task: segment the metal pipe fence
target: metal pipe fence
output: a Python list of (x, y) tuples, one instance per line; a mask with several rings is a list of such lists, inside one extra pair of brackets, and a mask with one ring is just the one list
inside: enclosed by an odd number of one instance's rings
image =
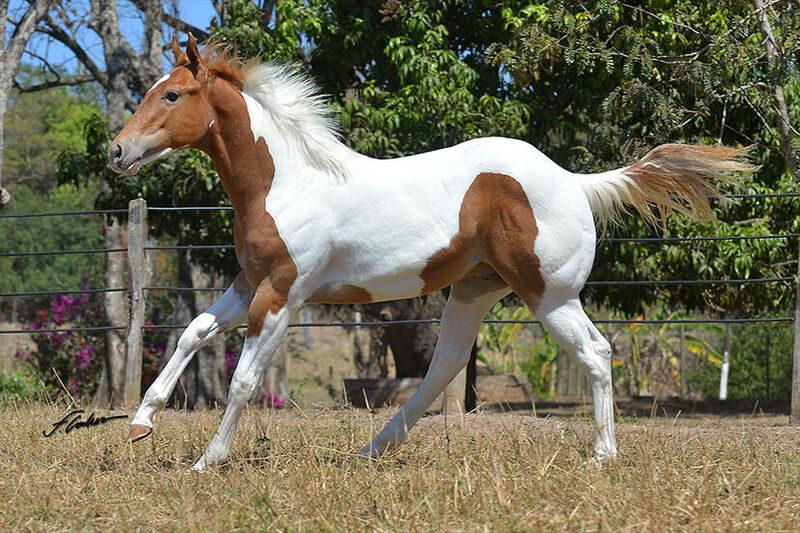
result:
[[(593, 323), (606, 325), (661, 324), (690, 325), (695, 324), (766, 324), (794, 323), (794, 337), (791, 422), (800, 424), (800, 321), (796, 320), (800, 313), (800, 261), (798, 261), (798, 275), (766, 278), (653, 280), (604, 280), (587, 282), (586, 286), (612, 286), (746, 285), (766, 283), (794, 284), (796, 299), (794, 316), (773, 317), (646, 319), (597, 319)], [(124, 248), (106, 249), (87, 249), (1, 252), (0, 258), (52, 256), (56, 255), (99, 254), (126, 252), (130, 258), (135, 255), (141, 261), (147, 252), (191, 250), (233, 249), (233, 245), (173, 245), (145, 246), (148, 212), (214, 211), (233, 211), (230, 206), (182, 207), (148, 207), (141, 198), (132, 201), (127, 210), (123, 209), (7, 214), (0, 215), (0, 224), (7, 219), (58, 216), (116, 215), (127, 213), (129, 220), (128, 246)], [(200, 288), (168, 286), (144, 286), (144, 270), (128, 265), (140, 273), (133, 272), (131, 287), (119, 287), (0, 293), (0, 299), (51, 296), (65, 294), (127, 292), (130, 300), (140, 303), (132, 306), (128, 324), (87, 327), (0, 330), (0, 334), (85, 332), (92, 331), (128, 330), (129, 360), (138, 361), (133, 351), (141, 352), (141, 331), (152, 329), (183, 329), (189, 324), (144, 324), (145, 293), (156, 291), (195, 292), (222, 292), (227, 288), (217, 287)], [(649, 244), (765, 240), (800, 240), (798, 232), (777, 234), (746, 236), (741, 235), (696, 237), (598, 238), (598, 245), (639, 242)], [(408, 324), (439, 324), (440, 318), (374, 321), (346, 321), (300, 322), (288, 326), (295, 328), (330, 327), (379, 327)], [(741, 194), (725, 196), (731, 200), (741, 200), (761, 198), (800, 198), (800, 194)], [(516, 320), (484, 319), (485, 324), (542, 324), (536, 320)], [(128, 377), (129, 382), (137, 381), (137, 395), (141, 369), (129, 368)]]

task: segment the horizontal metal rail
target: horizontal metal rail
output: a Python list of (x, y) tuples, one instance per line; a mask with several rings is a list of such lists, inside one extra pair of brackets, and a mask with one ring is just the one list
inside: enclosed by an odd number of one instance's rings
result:
[[(33, 217), (68, 216), (95, 215), (100, 214), (122, 214), (127, 213), (127, 209), (108, 209), (104, 210), (91, 210), (75, 211), (11, 214), (4, 214), (0, 215), (0, 219), (26, 218)], [(148, 211), (172, 212), (187, 211), (233, 211), (233, 206), (185, 206), (181, 207), (167, 206), (162, 207), (148, 207)], [(800, 198), (800, 193), (764, 193), (762, 194), (734, 194), (724, 195), (723, 198), (728, 199), (753, 199), (776, 198)]]
[(123, 214), (129, 211), (126, 209), (110, 209), (108, 210), (93, 210), (77, 211), (55, 212), (28, 213), (16, 214), (6, 214), (0, 215), (0, 219), (25, 218), (59, 216), (77, 216), (86, 215), (109, 214)]
[(750, 240), (777, 239), (787, 239), (799, 237), (800, 233), (791, 233), (787, 234), (777, 234), (749, 236), (730, 236), (708, 237), (666, 237), (662, 238), (656, 237), (630, 238), (602, 238), (598, 239), (598, 243), (628, 243), (633, 242), (656, 243), (679, 242), (723, 241)]
[(93, 254), (106, 253), (127, 252), (127, 248), (115, 248), (111, 249), (95, 249), (73, 250), (40, 251), (22, 252), (6, 252), (0, 253), (0, 257), (13, 257), (36, 256), (68, 255), (79, 254)]
[(52, 296), (66, 294), (81, 294), (85, 293), (89, 294), (119, 292), (125, 292), (129, 289), (123, 288), (102, 288), (98, 289), (85, 289), (63, 290), (41, 291), (35, 291), (11, 293), (0, 293), (0, 298), (7, 297), (17, 297), (40, 296)]
[[(592, 320), (596, 324), (610, 325), (617, 324), (621, 325), (642, 324), (743, 324), (766, 323), (788, 323), (796, 321), (794, 317), (767, 317), (763, 318), (693, 319), (606, 319)], [(312, 327), (383, 327), (391, 325), (430, 324), (441, 324), (441, 319), (433, 318), (431, 319), (415, 319), (361, 322), (308, 322), (289, 324), (289, 328)], [(92, 327), (0, 330), (0, 334), (25, 334), (74, 332), (120, 330), (126, 330), (125, 326), (96, 326)], [(536, 320), (514, 320), (484, 319), (482, 323), (497, 324), (542, 324)], [(160, 329), (185, 329), (189, 324), (184, 325), (165, 324), (163, 325), (146, 325), (141, 328), (147, 330)], [(236, 329), (242, 329), (248, 327), (243, 325)]]
[(229, 211), (233, 211), (233, 206), (188, 206), (186, 207), (148, 207), (148, 211), (174, 212), (175, 211), (209, 211), (216, 210)]
[(150, 291), (166, 291), (189, 292), (224, 292), (228, 287), (222, 288), (216, 287), (202, 288), (180, 287), (158, 286), (154, 286), (152, 287), (143, 287), (143, 290)]
[(128, 329), (124, 326), (89, 326), (87, 327), (63, 328), (45, 328), (37, 329), (33, 328), (29, 329), (4, 330), (0, 330), (0, 335), (5, 334), (25, 334), (48, 333), (59, 333), (82, 332), (97, 331), (120, 330)]
[[(652, 238), (605, 238), (597, 240), (599, 244), (610, 243), (629, 243), (633, 242), (652, 243), (682, 242), (715, 241), (757, 240), (768, 239), (786, 239), (800, 237), (800, 233), (751, 236), (694, 237)], [(55, 255), (88, 254), (126, 252), (128, 248), (116, 248), (112, 249), (57, 250), (45, 251), (15, 252), (0, 252), (0, 258), (5, 257), (46, 256)], [(188, 250), (201, 249), (235, 249), (234, 245), (217, 244), (219, 245), (171, 245), (144, 247), (144, 251)]]
[(217, 245), (173, 245), (153, 246), (149, 246), (143, 247), (145, 251), (174, 250), (182, 250), (205, 249), (233, 249), (236, 247), (233, 245), (229, 245), (219, 244)]
[(800, 193), (764, 193), (762, 194), (736, 194), (724, 195), (724, 198), (729, 199), (739, 199), (772, 198), (800, 198)]
[[(784, 277), (741, 279), (688, 280), (633, 280), (611, 281), (587, 281), (585, 286), (611, 286), (615, 285), (630, 286), (665, 285), (735, 284), (790, 282), (795, 281), (795, 277), (791, 276)], [(44, 296), (52, 296), (64, 294), (88, 294), (118, 292), (126, 292), (127, 288), (111, 288), (101, 289), (81, 289), (4, 293), (0, 293), (0, 298), (9, 297)], [(203, 292), (224, 292), (228, 287), (212, 287), (200, 288), (165, 286), (151, 286), (142, 288), (147, 291)]]
[(717, 285), (732, 284), (741, 285), (739, 284), (786, 282), (795, 280), (795, 276), (784, 276), (786, 277), (763, 278), (741, 279), (725, 279), (703, 280), (634, 280), (612, 281), (587, 281), (585, 286), (605, 286), (620, 285), (624, 286), (653, 285), (691, 285), (712, 284)]

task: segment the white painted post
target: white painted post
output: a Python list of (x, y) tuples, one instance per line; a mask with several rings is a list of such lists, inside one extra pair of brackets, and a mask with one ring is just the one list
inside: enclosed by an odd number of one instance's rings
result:
[(800, 253), (798, 259), (798, 268), (796, 282), (796, 297), (794, 317), (794, 335), (793, 358), (792, 385), (790, 419), (790, 424), (795, 425), (800, 425)]
[(144, 199), (139, 198), (129, 201), (128, 222), (128, 237), (127, 248), (131, 279), (129, 291), (130, 299), (130, 310), (127, 337), (126, 374), (124, 390), (125, 405), (129, 407), (138, 404), (141, 399), (142, 352), (143, 342), (142, 328), (145, 320), (145, 302), (143, 288), (145, 283), (146, 267), (144, 246), (147, 240), (148, 227), (147, 220), (147, 205)]
[(731, 326), (729, 322), (726, 326), (725, 341), (720, 381), (719, 400), (727, 400), (727, 388), (729, 369), (730, 357)]
[(687, 383), (686, 368), (685, 339), (685, 329), (684, 325), (680, 325), (680, 370), (679, 368), (680, 376), (680, 392), (681, 398), (686, 398), (688, 389)]
[[(312, 331), (311, 327), (306, 326), (303, 329), (304, 347), (307, 349), (311, 349), (313, 345)], [(312, 314), (310, 309), (306, 307), (303, 307), (300, 312), (300, 318), (301, 322), (306, 323), (311, 323), (313, 319)]]

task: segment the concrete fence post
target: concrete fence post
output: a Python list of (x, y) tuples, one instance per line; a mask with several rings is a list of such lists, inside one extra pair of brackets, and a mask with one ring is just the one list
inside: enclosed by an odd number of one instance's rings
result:
[(145, 252), (144, 248), (147, 240), (148, 229), (147, 216), (147, 205), (144, 199), (139, 198), (129, 201), (128, 218), (128, 238), (127, 245), (130, 274), (130, 309), (127, 336), (127, 346), (124, 397), (126, 406), (130, 407), (139, 403), (141, 398), (142, 353), (143, 343), (143, 328), (146, 310), (143, 288), (145, 283), (146, 267)]

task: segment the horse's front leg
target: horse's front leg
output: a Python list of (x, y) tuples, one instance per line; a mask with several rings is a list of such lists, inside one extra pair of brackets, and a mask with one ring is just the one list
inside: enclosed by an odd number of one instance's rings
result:
[(246, 321), (251, 300), (253, 299), (254, 291), (247, 282), (243, 274), (239, 273), (232, 284), (210, 308), (195, 318), (181, 335), (175, 351), (157, 378), (147, 390), (132, 422), (129, 437), (131, 441), (139, 440), (151, 434), (153, 425), (152, 420), (155, 413), (164, 407), (179, 379), (194, 354), (218, 335)]
[(258, 288), (249, 309), (247, 337), (230, 385), (227, 405), (219, 428), (203, 455), (191, 469), (202, 470), (206, 467), (225, 460), (229, 453), (237, 423), (244, 408), (259, 384), (262, 374), (276, 351), (288, 325), (290, 319), (299, 308), (302, 302), (289, 300), (274, 290), (270, 282), (266, 279)]

